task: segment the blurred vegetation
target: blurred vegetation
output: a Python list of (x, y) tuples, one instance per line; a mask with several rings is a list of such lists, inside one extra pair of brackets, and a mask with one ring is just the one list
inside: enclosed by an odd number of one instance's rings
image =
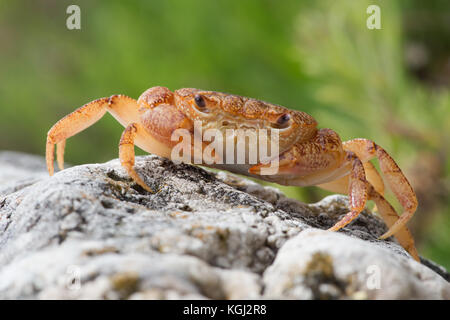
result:
[[(343, 140), (359, 137), (373, 139), (390, 152), (404, 170), (418, 194), (420, 206), (411, 224), (421, 254), (450, 268), (450, 163), (448, 142), (450, 138), (450, 3), (446, 1), (365, 1), (341, 0), (297, 1), (254, 0), (240, 1), (84, 1), (66, 0), (18, 1), (0, 0), (0, 149), (19, 150), (44, 155), (46, 131), (60, 118), (87, 102), (100, 97), (121, 93), (137, 98), (145, 89), (157, 85), (171, 88), (194, 87), (244, 95), (302, 110), (314, 116), (322, 127), (330, 127), (337, 131)], [(75, 164), (105, 161), (117, 157), (117, 146), (122, 128), (111, 116), (106, 116), (97, 125), (67, 141), (66, 161)], [(282, 189), (291, 196), (304, 201), (317, 201), (327, 193), (316, 188), (289, 188)], [(66, 25), (66, 7), (75, 3), (81, 7), (81, 30), (67, 30)], [(366, 9), (369, 4), (378, 4), (381, 9), (381, 30), (366, 29)]]

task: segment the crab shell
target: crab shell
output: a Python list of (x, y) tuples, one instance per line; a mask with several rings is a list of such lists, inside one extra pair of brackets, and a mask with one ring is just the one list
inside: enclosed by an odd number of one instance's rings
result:
[[(280, 106), (249, 98), (222, 93), (191, 88), (184, 88), (172, 92), (162, 87), (155, 87), (146, 91), (139, 97), (138, 101), (141, 105), (141, 122), (147, 131), (158, 140), (171, 148), (178, 142), (173, 140), (173, 133), (178, 129), (187, 129), (192, 136), (191, 144), (200, 139), (203, 143), (206, 131), (212, 133), (217, 144), (220, 140), (220, 146), (214, 149), (215, 156), (222, 161), (214, 161), (215, 165), (228, 168), (232, 171), (247, 174), (249, 167), (265, 160), (260, 151), (260, 134), (267, 134), (267, 150), (277, 150), (276, 154), (267, 153), (267, 157), (278, 157), (280, 153), (290, 149), (296, 143), (306, 141), (315, 135), (317, 131), (317, 122), (309, 115), (303, 112), (291, 110)], [(233, 159), (228, 159), (226, 155), (227, 150), (237, 150), (238, 138), (239, 134), (245, 135), (247, 140), (243, 146), (246, 150), (240, 150), (245, 154), (243, 163), (236, 163), (237, 153), (232, 153)], [(250, 154), (257, 155), (253, 163), (249, 162)], [(205, 165), (204, 158), (194, 162)], [(162, 154), (159, 150), (151, 153)], [(270, 139), (276, 135), (278, 139)], [(276, 148), (271, 144), (276, 142)], [(195, 101), (200, 98), (201, 103)], [(204, 143), (203, 148), (208, 145)], [(169, 154), (166, 150), (164, 154)]]

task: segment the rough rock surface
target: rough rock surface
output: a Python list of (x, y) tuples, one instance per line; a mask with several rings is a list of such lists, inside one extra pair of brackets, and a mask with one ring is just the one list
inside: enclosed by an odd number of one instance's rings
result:
[(159, 191), (151, 195), (132, 182), (116, 159), (106, 163), (71, 167), (48, 178), (42, 158), (11, 152), (0, 152), (0, 299), (82, 299), (171, 299), (175, 298), (212, 299), (254, 299), (263, 298), (324, 299), (397, 299), (401, 298), (450, 299), (449, 274), (442, 268), (424, 259), (422, 264), (412, 260), (394, 240), (376, 241), (377, 237), (385, 231), (385, 225), (373, 214), (364, 211), (352, 224), (339, 233), (323, 232), (346, 212), (346, 196), (330, 196), (318, 203), (309, 205), (287, 198), (277, 190), (224, 172), (215, 173), (185, 164), (176, 165), (170, 161), (155, 156), (137, 157), (136, 168), (151, 188)]

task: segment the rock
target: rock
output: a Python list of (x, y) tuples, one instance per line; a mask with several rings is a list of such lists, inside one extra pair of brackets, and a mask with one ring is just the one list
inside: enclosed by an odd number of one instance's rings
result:
[(281, 297), (297, 299), (334, 299), (343, 297), (377, 299), (450, 299), (449, 284), (444, 280), (437, 281), (435, 272), (418, 263), (412, 263), (410, 258), (401, 256), (394, 251), (382, 246), (338, 233), (333, 233), (312, 228), (302, 232), (286, 242), (284, 246), (280, 249), (274, 262), (264, 273), (263, 279), (268, 297)]
[(32, 155), (9, 151), (0, 152), (0, 197), (3, 195), (9, 194), (34, 183), (41, 179), (46, 177), (46, 170), (45, 163), (41, 157)]
[(261, 298), (328, 299), (378, 299), (419, 298), (450, 299), (450, 288), (447, 271), (424, 259), (422, 264), (415, 261), (393, 240), (385, 241), (376, 240), (386, 229), (384, 222), (366, 210), (351, 224), (340, 233), (320, 231), (331, 226), (346, 212), (346, 196), (328, 196), (318, 203), (309, 205), (287, 198), (278, 190), (223, 172), (216, 173), (185, 164), (176, 164), (153, 155), (137, 158), (136, 169), (156, 194), (148, 193), (130, 179), (118, 161), (72, 167), (57, 173), (52, 177), (47, 176), (43, 159), (18, 153), (0, 152), (0, 299), (257, 299)]

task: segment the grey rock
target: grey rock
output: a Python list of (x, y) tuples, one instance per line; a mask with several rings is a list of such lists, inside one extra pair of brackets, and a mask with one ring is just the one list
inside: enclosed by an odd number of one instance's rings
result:
[(400, 255), (390, 248), (378, 245), (353, 237), (349, 237), (340, 233), (334, 233), (312, 228), (303, 231), (291, 239), (280, 249), (274, 262), (265, 272), (263, 278), (268, 298), (317, 299), (334, 299), (344, 297), (359, 299), (450, 299), (449, 284), (444, 280), (436, 277), (436, 273), (424, 265), (414, 262), (410, 258)]
[(0, 196), (9, 194), (34, 183), (46, 176), (45, 171), (45, 163), (41, 157), (12, 151), (4, 151), (0, 153)]
[[(343, 196), (330, 196), (315, 204), (306, 204), (285, 197), (280, 191), (225, 172), (215, 172), (184, 164), (176, 164), (156, 156), (137, 157), (136, 166), (138, 172), (156, 193), (150, 194), (134, 183), (116, 159), (106, 163), (77, 166), (58, 172), (52, 177), (47, 176), (42, 158), (11, 152), (0, 152), (0, 298), (9, 299), (255, 299), (263, 298), (326, 299), (434, 298), (449, 299), (450, 285), (444, 278), (449, 276), (444, 269), (426, 260), (421, 264), (413, 260), (394, 240), (382, 241), (375, 240), (387, 229), (378, 217), (366, 211), (340, 233), (320, 231), (333, 225), (346, 211), (347, 198)], [(373, 277), (377, 270), (382, 270), (379, 281)]]

